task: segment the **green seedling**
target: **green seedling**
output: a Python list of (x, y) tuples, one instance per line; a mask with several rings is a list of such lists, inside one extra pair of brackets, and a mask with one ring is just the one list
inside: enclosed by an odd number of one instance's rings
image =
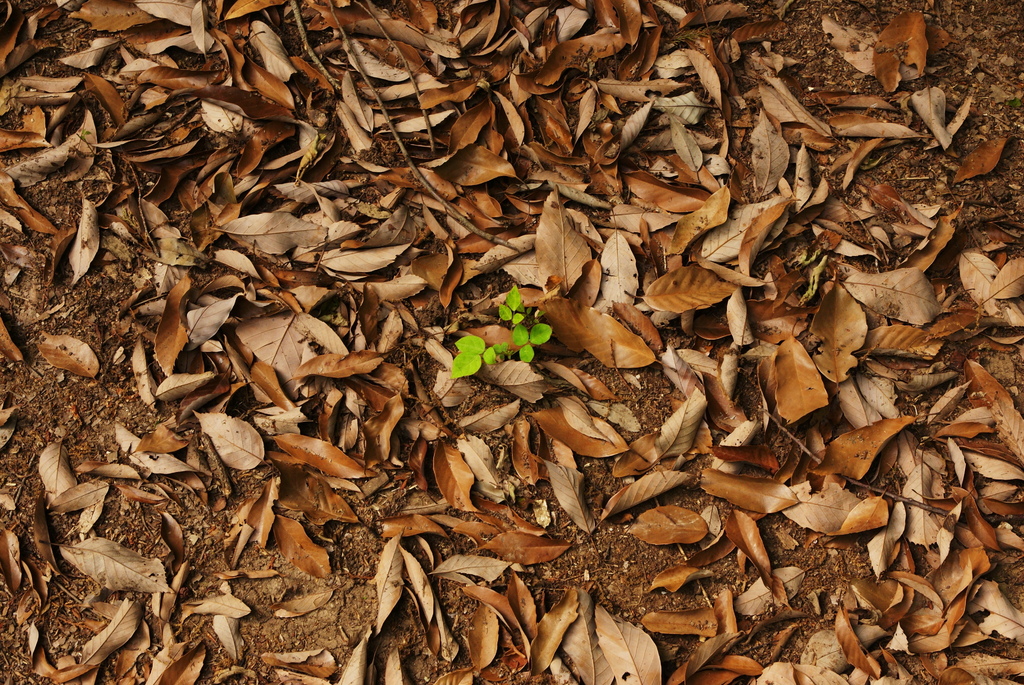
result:
[(488, 346), (482, 338), (472, 335), (463, 337), (456, 343), (459, 353), (454, 359), (451, 377), (456, 378), (473, 375), (485, 364), (492, 364), (509, 359), (516, 354), (521, 362), (531, 362), (535, 355), (534, 346), (549, 342), (553, 331), (549, 325), (540, 322), (543, 312), (535, 308), (524, 307), (517, 287), (513, 287), (506, 296), (504, 304), (499, 306), (498, 314), (500, 319), (512, 327), (512, 344), (504, 343)]

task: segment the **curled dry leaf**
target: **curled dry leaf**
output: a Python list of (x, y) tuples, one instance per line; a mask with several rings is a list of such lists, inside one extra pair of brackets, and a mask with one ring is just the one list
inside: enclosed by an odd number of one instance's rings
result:
[(95, 378), (99, 371), (99, 361), (92, 349), (85, 342), (68, 335), (49, 335), (43, 332), (43, 339), (38, 346), (39, 352), (52, 366), (69, 371), (77, 375), (90, 378)]
[(296, 370), (293, 378), (299, 379), (311, 376), (318, 376), (330, 378), (346, 378), (353, 375), (370, 373), (380, 365), (383, 361), (379, 354), (370, 350), (365, 350), (346, 354), (328, 354), (320, 355), (300, 365)]

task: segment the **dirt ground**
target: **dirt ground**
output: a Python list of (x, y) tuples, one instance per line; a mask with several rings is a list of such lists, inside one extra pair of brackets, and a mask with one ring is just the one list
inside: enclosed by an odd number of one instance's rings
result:
[[(159, 316), (140, 314), (140, 298), (152, 298), (153, 258), (107, 232), (93, 267), (73, 286), (66, 263), (48, 280), (51, 235), (0, 225), (0, 243), (28, 248), (27, 266), (0, 261), (8, 276), (0, 287), (0, 316), (26, 361), (0, 361), (0, 407), (17, 407), (14, 435), (0, 450), (0, 527), (15, 532), (26, 557), (38, 561), (33, 543), (33, 513), (43, 490), (37, 462), (46, 445), (61, 441), (73, 468), (88, 462), (125, 462), (115, 429), (118, 424), (140, 437), (175, 416), (175, 404), (148, 406), (140, 399), (130, 360), (137, 340), (153, 345)], [(889, 184), (911, 202), (963, 208), (956, 224), (962, 247), (1003, 240), (1009, 258), (1024, 256), (1017, 242), (1024, 223), (1024, 158), (1017, 147), (1024, 123), (1024, 5), (998, 0), (947, 0), (880, 2), (794, 0), (785, 4), (784, 28), (772, 33), (771, 51), (795, 62), (786, 72), (807, 105), (824, 118), (828, 111), (812, 99), (817, 92), (841, 91), (893, 99), (875, 79), (859, 72), (831, 46), (821, 24), (826, 14), (844, 26), (882, 30), (900, 11), (920, 11), (950, 34), (951, 43), (928, 60), (928, 74), (909, 87), (940, 86), (952, 103), (973, 95), (972, 112), (948, 152), (912, 143), (877, 150), (847, 191), (840, 190), (845, 167), (820, 167), (835, 196), (856, 207), (872, 185)], [(151, 557), (166, 557), (160, 513), (167, 512), (181, 525), (190, 569), (178, 594), (179, 603), (220, 593), (223, 583), (253, 611), (239, 623), (246, 650), (237, 665), (221, 645), (207, 617), (174, 615), (169, 628), (180, 643), (205, 644), (207, 656), (200, 682), (262, 683), (282, 681), (261, 654), (327, 649), (342, 666), (378, 613), (375, 575), (384, 544), (381, 520), (410, 511), (466, 516), (447, 507), (436, 486), (423, 493), (409, 469), (394, 469), (372, 494), (345, 493), (360, 523), (331, 521), (308, 529), (330, 556), (332, 574), (317, 579), (293, 567), (275, 547), (246, 546), (236, 567), (277, 571), (272, 578), (223, 580), (231, 556), (224, 543), (239, 503), (260, 493), (271, 472), (267, 466), (232, 472), (230, 493), (211, 486), (206, 494), (168, 476), (134, 485), (154, 498), (147, 503), (138, 491), (111, 491), (92, 532)], [(697, 545), (649, 545), (626, 531), (643, 508), (613, 515), (588, 536), (565, 515), (546, 481), (518, 488), (512, 510), (534, 521), (538, 503), (546, 503), (553, 520), (546, 534), (572, 544), (560, 557), (518, 571), (542, 611), (550, 609), (569, 588), (582, 588), (611, 613), (637, 625), (648, 612), (703, 608), (727, 589), (738, 596), (757, 579), (756, 569), (731, 554), (707, 566), (708, 575), (676, 592), (650, 589), (655, 575), (697, 553)], [(833, 627), (850, 579), (873, 577), (865, 545), (870, 535), (824, 538), (775, 513), (761, 520), (761, 531), (774, 568), (797, 567), (806, 572), (799, 592), (790, 602), (795, 613), (740, 617), (739, 629), (748, 634), (731, 651), (765, 665), (775, 661), (798, 662), (811, 634)], [(34, 672), (27, 627), (38, 625), (49, 660), (76, 654), (107, 620), (89, 608), (92, 600), (111, 600), (110, 592), (64, 563), (42, 602), (0, 585), (0, 667), (10, 683), (50, 683)], [(454, 669), (471, 666), (465, 640), (477, 605), (454, 580), (437, 579), (434, 587), (451, 631), (463, 648), (452, 664), (432, 652), (411, 591), (403, 597), (369, 656), (382, 682), (386, 656), (397, 648), (409, 682), (430, 683)], [(638, 421), (638, 431), (618, 426), (627, 443), (658, 430), (672, 412), (670, 383), (655, 367), (621, 373), (591, 359), (579, 367), (601, 379)], [(19, 192), (59, 229), (78, 225), (83, 195), (101, 201), (109, 179), (154, 178), (152, 172), (117, 167), (104, 155), (87, 176), (72, 185), (59, 172)], [(931, 365), (961, 372), (966, 359), (977, 360), (1018, 399), (1024, 380), (1018, 328), (1006, 327), (993, 339), (947, 342)], [(80, 74), (56, 59), (87, 46), (98, 32), (61, 12), (36, 35), (54, 41), (4, 78)], [(1010, 639), (991, 640), (918, 658), (902, 653), (898, 660), (918, 682), (935, 682), (934, 673), (977, 653), (1024, 661), (1023, 647)], [(93, 348), (102, 368), (95, 380), (53, 367), (36, 350), (44, 335), (73, 335)], [(966, 153), (997, 136), (1011, 139), (996, 170), (958, 184), (950, 183)], [(597, 509), (623, 485), (610, 460), (581, 457), (586, 499)], [(695, 487), (680, 487), (656, 498), (656, 505), (675, 505), (701, 512), (712, 506), (724, 522), (734, 506)], [(1011, 602), (1024, 604), (1020, 551), (994, 551), (991, 579), (1004, 584)], [(444, 412), (454, 431), (463, 416), (516, 399), (493, 386), (476, 384), (477, 400)], [(703, 637), (656, 635), (667, 675), (703, 642)], [(270, 605), (328, 589), (335, 591), (326, 605), (304, 616), (277, 619)], [(758, 414), (757, 359), (741, 360), (738, 403), (751, 417)], [(424, 535), (436, 560), (480, 552), (472, 537)], [(667, 346), (719, 351), (718, 342), (695, 338), (673, 324), (660, 332)], [(948, 387), (901, 394), (898, 407), (905, 415), (928, 410)], [(50, 515), (50, 536), (56, 545), (78, 542), (77, 516)], [(399, 352), (388, 360), (400, 365), (412, 359), (429, 385), (441, 368), (428, 355)], [(799, 456), (799, 447), (771, 428), (765, 440), (780, 461)], [(422, 326), (448, 326), (452, 315), (433, 302), (415, 312)], [(515, 682), (558, 682), (553, 678), (495, 667), (488, 680)], [(503, 275), (473, 280), (480, 293), (498, 297), (511, 284)], [(770, 2), (749, 2), (749, 21), (777, 19), (780, 8)], [(198, 287), (229, 271), (214, 264), (192, 267), (191, 276)], [(511, 436), (501, 430), (484, 436), (495, 455), (511, 453)], [(956, 259), (932, 274), (956, 293)], [(13, 107), (0, 120), (0, 128), (17, 129), (24, 112)], [(711, 454), (698, 454), (683, 469), (696, 474), (711, 464)], [(1019, 516), (992, 516), (991, 521), (1024, 534)], [(99, 671), (99, 682), (122, 682), (109, 663)], [(379, 201), (384, 182), (362, 189), (366, 201)], [(665, 44), (681, 43), (687, 37), (667, 23)], [(187, 211), (164, 206), (172, 223), (189, 221)], [(243, 416), (251, 399), (241, 392), (231, 406)], [(725, 323), (725, 305), (709, 310), (709, 322)], [(734, 21), (710, 27), (711, 36), (724, 37)], [(158, 651), (159, 631), (153, 624), (153, 643), (140, 665)], [(741, 95), (758, 86), (739, 71)], [(902, 483), (881, 476), (875, 484), (898, 490)], [(0, 164), (12, 165), (20, 152), (4, 152)], [(431, 564), (424, 547), (414, 547), (421, 564)], [(401, 443), (399, 461), (410, 456), (411, 442)], [(286, 43), (298, 53), (303, 49), (292, 32)], [(836, 158), (846, 149), (841, 145), (818, 159)], [(924, 567), (926, 550), (915, 548), (916, 562)], [(145, 682), (145, 666), (139, 666), (137, 682)]]

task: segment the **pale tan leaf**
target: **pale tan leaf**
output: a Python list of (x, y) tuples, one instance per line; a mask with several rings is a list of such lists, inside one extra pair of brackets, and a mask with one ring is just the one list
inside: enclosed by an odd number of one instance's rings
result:
[(99, 361), (92, 349), (85, 342), (68, 335), (51, 335), (43, 333), (43, 340), (38, 345), (39, 352), (52, 366), (69, 371), (77, 375), (90, 378), (95, 378), (99, 371)]
[[(745, 237), (753, 232), (764, 238), (778, 227), (778, 223), (792, 201), (788, 198), (777, 196), (761, 202), (736, 206), (729, 214), (729, 218), (706, 234), (700, 248), (700, 258), (718, 264), (723, 264), (733, 261), (740, 256)], [(754, 257), (748, 247), (748, 262)]]
[(606, 239), (601, 256), (601, 266), (603, 274), (601, 285), (601, 295), (596, 308), (606, 312), (616, 303), (633, 304), (639, 285), (636, 259), (628, 242), (621, 231), (615, 231)]
[(781, 123), (792, 122), (798, 122), (806, 125), (818, 133), (827, 137), (833, 135), (829, 126), (813, 115), (800, 103), (781, 79), (769, 76), (764, 78), (768, 84), (759, 86), (759, 92), (764, 109)]
[(77, 478), (71, 468), (67, 452), (61, 441), (46, 446), (40, 454), (37, 468), (46, 493), (48, 502), (52, 503), (54, 499), (78, 484)]
[(830, 119), (829, 123), (837, 135), (847, 137), (881, 138), (898, 139), (921, 138), (925, 134), (921, 134), (903, 125), (884, 121), (858, 114), (848, 113), (835, 116)]
[(185, 618), (192, 615), (220, 615), (239, 619), (250, 614), (251, 610), (241, 599), (231, 594), (221, 594), (186, 603), (182, 607), (182, 617)]
[(278, 618), (289, 618), (302, 616), (323, 607), (330, 601), (334, 593), (333, 589), (313, 593), (272, 604), (268, 607), (274, 611), (274, 616)]
[(401, 597), (403, 587), (404, 557), (399, 552), (401, 537), (397, 536), (388, 541), (382, 552), (374, 581), (377, 589), (378, 607), (375, 628), (375, 632), (379, 633), (388, 617)]
[(218, 228), (221, 232), (226, 233), (242, 243), (271, 254), (283, 254), (296, 247), (309, 248), (321, 245), (327, 240), (327, 229), (322, 226), (305, 221), (285, 212), (271, 212), (240, 217), (229, 222)]
[(1024, 294), (1024, 258), (1010, 259), (1002, 268), (991, 284), (988, 297), (995, 299), (1007, 299), (1019, 297)]
[(543, 376), (535, 371), (530, 364), (515, 360), (509, 360), (491, 365), (486, 365), (477, 373), (478, 377), (487, 382), (501, 387), (515, 395), (529, 402), (538, 402), (550, 388)]
[(117, 611), (106, 627), (90, 640), (82, 648), (81, 663), (89, 665), (100, 665), (104, 660), (128, 641), (135, 632), (141, 621), (144, 612), (143, 605), (125, 598), (120, 604)]
[(212, 627), (215, 634), (223, 646), (230, 659), (234, 662), (241, 661), (244, 650), (244, 642), (240, 629), (240, 621), (236, 618), (219, 614), (215, 614), (212, 620)]
[(55, 513), (64, 513), (76, 511), (96, 505), (103, 502), (109, 489), (109, 485), (95, 481), (91, 481), (77, 485), (66, 490), (51, 501), (48, 508)]
[(220, 413), (207, 413), (195, 412), (204, 433), (210, 438), (220, 457), (227, 466), (239, 470), (250, 470), (263, 463), (264, 449), (262, 438), (254, 428), (243, 420)]
[(505, 570), (510, 566), (509, 562), (487, 557), (471, 555), (452, 555), (434, 568), (431, 575), (440, 575), (456, 573), (475, 575), (489, 582), (493, 582), (502, 576)]
[(941, 88), (931, 87), (914, 92), (910, 99), (910, 103), (929, 129), (944, 150), (948, 148), (952, 141), (952, 135), (947, 129), (945, 122), (946, 98)]
[(833, 533), (842, 527), (848, 516), (861, 501), (858, 497), (833, 481), (828, 481), (819, 492), (811, 493), (811, 484), (806, 481), (790, 488), (800, 503), (784, 510), (782, 514), (804, 528), (823, 533)]
[(844, 285), (851, 295), (866, 306), (882, 315), (917, 325), (923, 325), (931, 322), (942, 310), (930, 282), (920, 270), (912, 268), (906, 268), (877, 274), (853, 272), (846, 278)]
[(988, 615), (978, 624), (979, 629), (987, 635), (995, 633), (1005, 638), (1014, 640), (1019, 643), (1024, 643), (1024, 613), (1011, 603), (999, 588), (998, 584), (990, 580), (983, 580), (978, 583), (978, 591), (973, 598), (969, 607), (972, 612), (988, 611)]
[(836, 284), (823, 298), (811, 323), (810, 332), (822, 339), (823, 344), (820, 353), (814, 356), (814, 362), (824, 376), (835, 383), (839, 383), (849, 377), (850, 370), (856, 367), (858, 361), (852, 354), (863, 346), (868, 332), (866, 316), (857, 301), (842, 287)]
[(344, 669), (341, 675), (337, 681), (338, 685), (366, 685), (367, 668), (369, 651), (368, 641), (371, 635), (371, 631), (369, 626), (363, 633), (361, 638), (354, 648)]
[(68, 258), (73, 270), (72, 285), (78, 282), (86, 273), (99, 250), (100, 238), (99, 219), (95, 204), (83, 197), (83, 203), (78, 230), (74, 241), (68, 252)]
[(596, 627), (594, 604), (589, 594), (581, 589), (576, 589), (578, 600), (578, 617), (567, 630), (563, 637), (561, 650), (570, 657), (576, 673), (585, 685), (612, 685), (615, 681), (615, 677), (600, 645)]
[(159, 560), (145, 557), (110, 540), (102, 538), (90, 538), (75, 545), (61, 548), (64, 558), (85, 574), (89, 576), (102, 586), (110, 590), (129, 590), (150, 593), (171, 591), (165, 580), (165, 569)]
[(267, 24), (256, 19), (250, 26), (250, 43), (259, 52), (265, 68), (272, 74), (283, 81), (288, 81), (291, 75), (297, 71), (290, 60), (289, 55), (280, 38)]
[(758, 120), (750, 135), (752, 146), (751, 162), (754, 174), (754, 199), (761, 198), (775, 189), (789, 165), (790, 159), (789, 147), (777, 126), (769, 120), (765, 110), (761, 110)]
[(661, 662), (657, 647), (652, 639), (642, 630), (631, 624), (613, 616), (602, 607), (595, 606), (595, 625), (599, 643), (617, 681), (623, 685), (662, 685), (662, 673)]

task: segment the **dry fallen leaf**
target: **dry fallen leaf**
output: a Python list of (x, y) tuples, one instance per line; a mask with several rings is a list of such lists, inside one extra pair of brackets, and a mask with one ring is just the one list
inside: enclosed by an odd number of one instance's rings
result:
[(62, 547), (62, 556), (81, 571), (109, 590), (128, 590), (149, 593), (171, 591), (165, 580), (165, 570), (159, 560), (145, 557), (110, 540), (96, 537), (88, 539), (72, 546)]
[(43, 332), (43, 339), (38, 346), (39, 352), (52, 366), (69, 371), (77, 375), (94, 379), (99, 372), (99, 361), (92, 349), (85, 342), (68, 335), (50, 335)]
[(1004, 137), (986, 141), (980, 145), (966, 157), (954, 177), (952, 183), (957, 183), (991, 172), (999, 162), (1008, 139)]

